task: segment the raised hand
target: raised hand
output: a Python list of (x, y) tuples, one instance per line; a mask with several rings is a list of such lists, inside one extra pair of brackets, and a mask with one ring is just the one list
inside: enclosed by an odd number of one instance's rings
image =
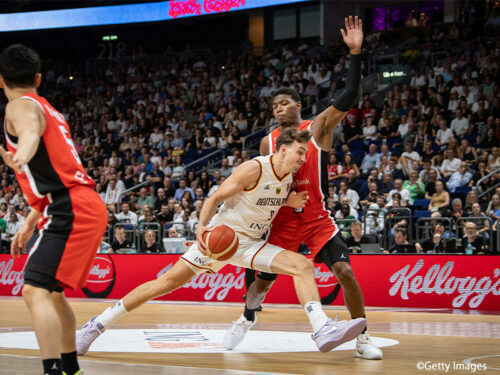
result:
[(347, 18), (345, 18), (345, 24), (346, 30), (342, 29), (340, 30), (344, 41), (349, 48), (351, 54), (357, 54), (361, 53), (361, 46), (363, 41), (362, 20), (357, 17), (359, 16), (354, 17), (350, 16)]

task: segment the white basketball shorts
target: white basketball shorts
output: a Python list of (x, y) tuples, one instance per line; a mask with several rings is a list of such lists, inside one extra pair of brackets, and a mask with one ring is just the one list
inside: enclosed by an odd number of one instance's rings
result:
[(263, 240), (253, 239), (239, 233), (237, 233), (239, 240), (239, 246), (237, 251), (230, 259), (223, 261), (216, 260), (202, 254), (198, 249), (196, 241), (181, 258), (196, 274), (207, 273), (216, 273), (227, 264), (238, 266), (245, 268), (249, 268), (264, 272), (271, 273), (271, 264), (275, 256), (279, 253), (284, 250), (283, 248), (270, 244)]

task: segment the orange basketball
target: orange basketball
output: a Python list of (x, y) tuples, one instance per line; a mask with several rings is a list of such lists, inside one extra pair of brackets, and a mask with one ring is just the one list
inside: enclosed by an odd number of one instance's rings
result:
[(205, 242), (207, 249), (207, 254), (210, 258), (222, 261), (226, 260), (232, 257), (238, 249), (239, 243), (238, 237), (233, 229), (225, 225), (214, 226), (211, 231), (203, 233), (203, 239)]

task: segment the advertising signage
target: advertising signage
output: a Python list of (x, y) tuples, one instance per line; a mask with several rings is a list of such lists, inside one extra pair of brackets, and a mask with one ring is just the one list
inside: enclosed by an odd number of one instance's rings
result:
[[(351, 264), (364, 295), (365, 305), (370, 306), (386, 307), (437, 308), (472, 310), (491, 310), (498, 311), (500, 290), (500, 256), (432, 255), (416, 255), (351, 255)], [(140, 255), (114, 254), (97, 254), (84, 287), (77, 290), (65, 290), (66, 297), (119, 299), (139, 285), (161, 276), (175, 264), (180, 255), (172, 254), (161, 255), (151, 254)], [(218, 274), (201, 274), (192, 278), (187, 284), (169, 294), (158, 298), (162, 300), (180, 301), (243, 302), (242, 297), (246, 292), (245, 285), (245, 269), (227, 264)], [(21, 296), (23, 281), (23, 270), (27, 255), (14, 259), (7, 255), (0, 254), (0, 296)], [(338, 281), (324, 264), (315, 264), (315, 275), (319, 293), (325, 304), (344, 305), (342, 292), (333, 294)], [(273, 303), (298, 304), (292, 277), (280, 275), (264, 302)]]
[(82, 27), (132, 23), (150, 22), (174, 20), (179, 18), (218, 14), (226, 12), (245, 10), (256, 8), (313, 1), (311, 0), (172, 0), (162, 2), (120, 5), (57, 10), (0, 14), (0, 32), (2, 32), (77, 27)]

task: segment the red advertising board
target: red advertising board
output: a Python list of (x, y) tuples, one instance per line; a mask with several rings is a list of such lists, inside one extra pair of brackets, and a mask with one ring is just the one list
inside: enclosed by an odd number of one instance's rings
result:
[[(365, 304), (369, 306), (475, 309), (482, 310), (500, 310), (500, 256), (398, 255), (351, 255), (351, 263), (356, 277), (363, 291)], [(66, 290), (67, 297), (109, 298), (118, 299), (137, 286), (161, 275), (170, 269), (180, 255), (112, 255), (98, 254), (84, 288), (72, 291)], [(183, 287), (158, 299), (167, 300), (241, 302), (245, 292), (244, 269), (227, 265), (220, 273), (213, 275), (203, 274), (196, 277)], [(8, 296), (21, 295), (23, 268), (27, 256), (14, 259), (7, 255), (0, 255), (0, 295)], [(271, 303), (298, 303), (292, 280), (289, 276), (280, 276), (265, 300)], [(330, 294), (337, 281), (332, 273), (323, 265), (318, 264), (315, 268), (317, 283), (322, 297)], [(340, 305), (344, 304), (341, 292), (332, 304)]]

